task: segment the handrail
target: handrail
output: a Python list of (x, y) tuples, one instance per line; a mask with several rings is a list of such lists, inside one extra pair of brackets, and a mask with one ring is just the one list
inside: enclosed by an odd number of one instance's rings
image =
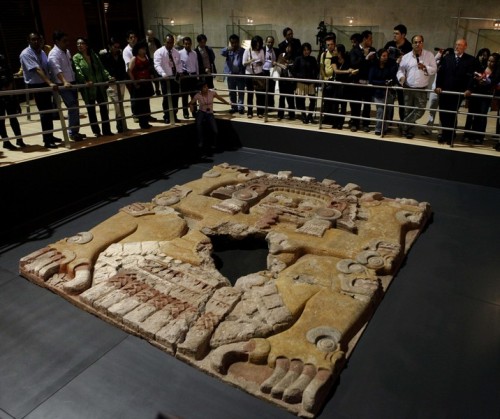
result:
[[(400, 90), (405, 91), (414, 89), (398, 86), (383, 86), (368, 84), (345, 83), (337, 81), (304, 79), (295, 77), (287, 77), (282, 81), (311, 83), (316, 85), (316, 91), (323, 93), (312, 97), (317, 100), (317, 107), (315, 112), (319, 114), (319, 129), (323, 129), (323, 116), (346, 116), (339, 113), (326, 113), (323, 106), (330, 101), (375, 105), (375, 103), (347, 98), (333, 98), (325, 97), (323, 92), (328, 85), (356, 86), (356, 88), (385, 89), (384, 112), (397, 106), (387, 101), (388, 93), (391, 89), (396, 91)], [(68, 87), (57, 86), (53, 87), (32, 88), (26, 87), (21, 93), (27, 95), (37, 92), (53, 92), (57, 109), (36, 112), (40, 114), (58, 112), (62, 128), (53, 130), (23, 135), (28, 137), (51, 132), (63, 132), (66, 147), (70, 147), (67, 130), (71, 128), (66, 126), (58, 92), (62, 89), (83, 89), (89, 86), (85, 84), (73, 84)], [(270, 80), (280, 82), (281, 78), (270, 76), (242, 74), (233, 74), (213, 73), (211, 77), (254, 78), (258, 77), (266, 80), (265, 91), (255, 91), (255, 95), (265, 95), (265, 106), (256, 106), (264, 109), (264, 121), (268, 123), (270, 111), (287, 111), (287, 109), (275, 106), (270, 110), (268, 100)], [(172, 107), (172, 96), (193, 93), (187, 91), (171, 94), (170, 83), (181, 81), (173, 77), (159, 78), (144, 80), (126, 80), (110, 82), (93, 83), (94, 87), (109, 87), (113, 84), (124, 85), (154, 81), (165, 81), (167, 85), (167, 98), (169, 102), (170, 120), (175, 121), (174, 112), (178, 111)], [(119, 96), (118, 101), (110, 100), (102, 103), (108, 105), (112, 104), (120, 107), (120, 116), (116, 118), (109, 118), (110, 122), (120, 120), (126, 125), (126, 120), (131, 116), (125, 116), (123, 108), (124, 103), (137, 100), (133, 98), (125, 99)], [(391, 124), (411, 126), (426, 127), (426, 125), (417, 123), (410, 124), (394, 119)], [(430, 111), (465, 114), (459, 110), (455, 111), (449, 111), (441, 109), (431, 109), (426, 105), (423, 111)], [(457, 129), (443, 127), (439, 127), (440, 130), (453, 130), (465, 133), (479, 133), (479, 132), (461, 128)], [(498, 120), (498, 116), (489, 115), (467, 112), (468, 115)], [(0, 91), (0, 96), (19, 95), (21, 90)], [(18, 113), (14, 115), (0, 116), (0, 120), (5, 120), (11, 117), (25, 116), (31, 113)], [(351, 119), (374, 122), (377, 118), (366, 118), (350, 115)], [(495, 95), (485, 95), (474, 93), (469, 97), (491, 99)], [(463, 96), (462, 92), (445, 91), (446, 94)], [(204, 76), (181, 75), (185, 78), (203, 78)], [(7, 140), (20, 138), (23, 136), (14, 136), (3, 139)], [(295, 94), (279, 94), (285, 97), (295, 97)], [(430, 89), (417, 89), (429, 93), (433, 91)], [(414, 109), (417, 107), (404, 106), (406, 110)], [(91, 125), (88, 123), (79, 125), (82, 127)], [(80, 108), (86, 108), (85, 104), (77, 106)], [(117, 91), (120, 96), (122, 91), (118, 87)], [(221, 90), (229, 92), (229, 88)], [(162, 109), (156, 113), (163, 113)], [(166, 96), (161, 94), (161, 98)]]

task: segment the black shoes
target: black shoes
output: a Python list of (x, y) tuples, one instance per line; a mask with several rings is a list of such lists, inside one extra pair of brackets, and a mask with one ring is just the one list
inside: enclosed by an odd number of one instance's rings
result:
[(78, 142), (84, 140), (86, 137), (86, 135), (78, 133), (74, 133), (76, 134), (72, 134), (69, 136), (72, 141)]
[(15, 151), (13, 150), (18, 150), (18, 148), (8, 141), (4, 141), (3, 144), (3, 148), (7, 149), (8, 150)]
[(55, 143), (51, 142), (46, 142), (45, 144), (44, 142), (44, 147), (48, 149), (56, 149), (58, 147)]

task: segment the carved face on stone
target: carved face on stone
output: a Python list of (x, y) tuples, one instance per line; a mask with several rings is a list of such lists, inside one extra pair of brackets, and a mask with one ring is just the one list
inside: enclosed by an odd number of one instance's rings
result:
[[(91, 230), (60, 241), (22, 259), (19, 267), (24, 276), (82, 305), (91, 312), (152, 342), (180, 359), (236, 385), (252, 382), (250, 393), (278, 402), (296, 414), (312, 416), (320, 409), (328, 391), (364, 325), (389, 284), (405, 254), (428, 218), (430, 207), (410, 199), (389, 199), (377, 192), (364, 193), (356, 184), (338, 185), (335, 181), (293, 176), (289, 171), (271, 174), (222, 163), (204, 174), (202, 178), (181, 186), (176, 186), (155, 197), (151, 202), (132, 204)], [(234, 286), (214, 267), (212, 240), (213, 236), (225, 236), (237, 240), (252, 236), (265, 239), (268, 244), (267, 268), (239, 277)]]

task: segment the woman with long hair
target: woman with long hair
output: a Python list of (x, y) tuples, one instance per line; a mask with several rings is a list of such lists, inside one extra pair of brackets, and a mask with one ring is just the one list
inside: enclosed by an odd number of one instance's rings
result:
[(263, 70), (263, 65), (265, 61), (265, 55), (263, 47), (263, 39), (259, 36), (254, 36), (251, 41), (251, 48), (245, 51), (242, 58), (245, 69), (245, 74), (253, 77), (246, 78), (247, 100), (247, 114), (248, 118), (253, 118), (253, 101), (254, 93), (257, 89), (257, 114), (260, 118), (264, 115), (265, 99), (265, 95), (262, 91), (261, 81), (255, 79), (255, 76), (262, 76)]
[[(154, 93), (154, 88), (152, 82), (151, 64), (147, 54), (147, 42), (139, 42), (133, 46), (133, 57), (130, 62), (128, 72), (131, 80), (135, 80), (134, 87), (135, 91), (134, 98), (136, 101), (136, 111), (140, 127), (144, 129), (150, 128), (153, 126), (149, 124), (150, 113), (151, 115), (150, 102), (150, 98)], [(139, 82), (137, 80), (148, 80), (150, 81)]]
[(351, 68), (349, 55), (346, 51), (345, 45), (339, 43), (336, 47), (336, 56), (332, 58), (332, 65), (335, 81), (342, 83), (334, 86), (332, 112), (335, 114), (333, 118), (333, 128), (342, 129), (344, 124), (347, 106), (347, 100), (350, 96), (349, 86), (346, 83), (352, 83), (352, 76), (357, 74), (358, 70)]
[(394, 105), (395, 93), (388, 87), (397, 84), (397, 64), (395, 60), (389, 57), (389, 51), (386, 49), (380, 49), (377, 53), (377, 59), (372, 65), (369, 72), (369, 83), (378, 87), (373, 90), (373, 100), (376, 105), (376, 116), (377, 120), (375, 130), (375, 135), (385, 134), (387, 130), (387, 125), (386, 121), (392, 119), (391, 114), (392, 105)]
[[(297, 83), (296, 90), (295, 88), (297, 110), (299, 108), (302, 112), (302, 122), (306, 124), (313, 121), (313, 115), (316, 105), (316, 84), (302, 81)], [(296, 78), (315, 80), (318, 80), (319, 68), (316, 58), (311, 55), (312, 46), (308, 43), (304, 43), (302, 46), (302, 55), (296, 58), (294, 64), (293, 73)], [(306, 97), (310, 98), (309, 99), (308, 113), (306, 116)]]

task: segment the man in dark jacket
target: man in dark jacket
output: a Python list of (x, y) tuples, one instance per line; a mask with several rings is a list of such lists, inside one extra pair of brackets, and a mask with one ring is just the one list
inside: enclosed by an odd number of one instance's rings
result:
[(444, 143), (451, 144), (455, 136), (455, 132), (457, 121), (457, 114), (460, 104), (464, 97), (470, 96), (473, 82), (473, 76), (475, 65), (474, 57), (465, 53), (467, 46), (467, 41), (464, 39), (458, 39), (455, 44), (455, 54), (448, 54), (441, 60), (440, 65), (437, 75), (435, 92), (439, 95), (439, 99), (440, 119), (443, 129), (442, 133), (438, 140), (440, 144)]
[(210, 90), (214, 88), (213, 78), (212, 73), (216, 73), (215, 60), (215, 54), (212, 48), (207, 46), (207, 37), (203, 34), (199, 34), (197, 38), (198, 45), (195, 50), (198, 58), (198, 63), (199, 73), (201, 77), (203, 77)]

